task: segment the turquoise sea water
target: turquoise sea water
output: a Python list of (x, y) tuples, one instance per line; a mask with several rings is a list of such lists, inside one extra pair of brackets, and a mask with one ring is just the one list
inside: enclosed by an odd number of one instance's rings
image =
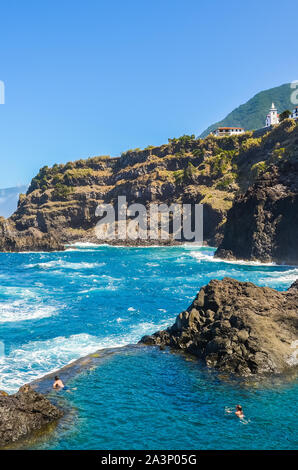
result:
[[(5, 354), (0, 360), (0, 388), (13, 393), (21, 385), (62, 367), (71, 361), (99, 349), (135, 343), (143, 336), (172, 324), (177, 314), (189, 305), (200, 288), (211, 279), (229, 276), (284, 290), (298, 277), (298, 268), (224, 262), (213, 259), (213, 250), (209, 248), (200, 249), (191, 247), (149, 248), (135, 248), (79, 246), (63, 253), (42, 253), (0, 254), (0, 340), (4, 343)], [(67, 391), (51, 394), (68, 411), (55, 430), (30, 445), (31, 448), (61, 449), (196, 449), (292, 449), (298, 447), (295, 439), (297, 382), (281, 377), (273, 378), (262, 383), (228, 379), (179, 354), (150, 348), (129, 348), (106, 357), (97, 368), (85, 371), (70, 380)], [(245, 410), (245, 419), (242, 423), (231, 413), (227, 412), (240, 402)]]

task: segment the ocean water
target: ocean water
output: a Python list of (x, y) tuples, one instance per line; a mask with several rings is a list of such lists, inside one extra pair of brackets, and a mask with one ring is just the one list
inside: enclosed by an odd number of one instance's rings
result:
[[(5, 353), (0, 359), (0, 389), (15, 393), (19, 386), (60, 368), (78, 358), (101, 349), (136, 343), (142, 336), (171, 325), (177, 314), (189, 305), (200, 288), (213, 278), (221, 279), (226, 276), (285, 290), (298, 278), (298, 267), (223, 262), (213, 258), (214, 250), (210, 248), (174, 247), (129, 248), (85, 245), (79, 245), (62, 253), (38, 253), (0, 254), (0, 340), (3, 344)], [(67, 392), (51, 392), (51, 397), (67, 410), (58, 427), (25, 445), (30, 448), (63, 449), (251, 449), (291, 449), (297, 447), (295, 424), (297, 420), (295, 401), (297, 394), (297, 381), (280, 376), (261, 382), (250, 382), (227, 378), (180, 354), (149, 348), (125, 348), (104, 358), (98, 367), (85, 371), (69, 380)], [(231, 411), (237, 403), (241, 403), (245, 412), (245, 420), (240, 422)]]

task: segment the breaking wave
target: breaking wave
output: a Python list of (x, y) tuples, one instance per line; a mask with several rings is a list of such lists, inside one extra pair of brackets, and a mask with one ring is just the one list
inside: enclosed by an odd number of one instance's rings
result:
[(27, 343), (16, 349), (14, 349), (7, 355), (0, 358), (0, 389), (3, 389), (10, 393), (16, 392), (20, 386), (57, 370), (77, 359), (101, 349), (119, 347), (138, 342), (142, 336), (146, 334), (151, 334), (157, 330), (165, 328), (171, 324), (171, 320), (158, 323), (150, 322), (142, 322), (132, 327), (127, 334), (119, 336), (115, 334), (105, 338), (101, 338), (84, 333), (79, 334), (68, 337), (61, 336), (43, 341), (36, 341)]
[(106, 263), (94, 263), (82, 262), (78, 263), (72, 262), (67, 262), (63, 260), (59, 259), (61, 260), (55, 260), (47, 262), (29, 264), (24, 267), (29, 268), (49, 269), (54, 268), (54, 269), (58, 268), (63, 269), (71, 269), (75, 270), (86, 269), (92, 269), (96, 267), (101, 267), (105, 266)]

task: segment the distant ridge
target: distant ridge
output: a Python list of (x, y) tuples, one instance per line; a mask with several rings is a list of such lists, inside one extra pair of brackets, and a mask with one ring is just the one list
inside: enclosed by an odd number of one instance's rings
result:
[(26, 192), (28, 188), (27, 186), (20, 186), (16, 187), (3, 189), (0, 189), (0, 216), (7, 217), (5, 218), (10, 217), (17, 208), (18, 199), (20, 193), (26, 193)]
[(293, 106), (290, 100), (292, 90), (289, 83), (260, 92), (244, 104), (241, 105), (228, 114), (224, 119), (213, 124), (206, 129), (199, 137), (205, 137), (218, 126), (232, 126), (243, 127), (247, 130), (252, 130), (261, 128), (265, 126), (265, 122), (266, 116), (273, 101), (276, 106), (279, 113), (287, 109), (292, 110)]

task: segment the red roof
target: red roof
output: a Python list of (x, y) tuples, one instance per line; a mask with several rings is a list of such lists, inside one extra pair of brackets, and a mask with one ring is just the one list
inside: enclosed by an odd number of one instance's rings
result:
[(244, 128), (240, 127), (219, 127), (215, 130), (226, 129), (239, 129), (244, 130)]

